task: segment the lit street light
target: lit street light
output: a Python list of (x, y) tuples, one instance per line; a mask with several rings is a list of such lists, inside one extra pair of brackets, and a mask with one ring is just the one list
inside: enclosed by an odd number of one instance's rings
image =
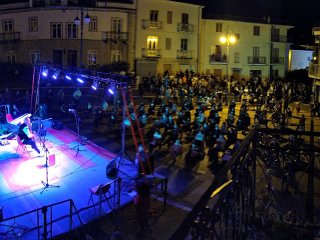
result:
[(229, 28), (227, 31), (227, 35), (225, 36), (221, 36), (220, 39), (220, 43), (225, 44), (226, 44), (227, 51), (226, 54), (227, 59), (226, 64), (226, 76), (228, 81), (229, 79), (229, 48), (230, 44), (234, 44), (236, 41), (236, 39), (234, 35), (230, 35), (229, 32)]
[(84, 17), (84, 10), (82, 6), (80, 9), (80, 18), (79, 20), (78, 13), (78, 9), (77, 11), (77, 15), (75, 19), (74, 18), (74, 23), (78, 26), (80, 23), (80, 68), (83, 68), (83, 31), (84, 23), (89, 24), (91, 20), (90, 16), (88, 15), (88, 11), (87, 9), (87, 13)]

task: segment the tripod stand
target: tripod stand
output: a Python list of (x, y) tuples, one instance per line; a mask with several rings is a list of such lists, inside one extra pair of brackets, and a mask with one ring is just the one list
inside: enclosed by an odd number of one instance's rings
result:
[[(45, 157), (46, 161), (45, 165), (46, 171), (46, 181), (41, 181), (41, 183), (42, 183), (44, 187), (41, 193), (42, 194), (47, 188), (52, 187), (59, 187), (61, 186), (54, 185), (50, 185), (49, 182), (48, 177), (49, 179), (48, 174), (49, 176), (48, 171), (48, 166), (49, 168), (48, 159), (48, 154), (50, 154), (50, 153), (45, 144), (45, 135), (46, 137), (45, 131), (44, 133), (43, 131), (43, 136), (41, 136), (42, 134), (39, 135), (41, 144), (42, 142), (42, 148), (45, 152)], [(44, 132), (45, 130), (43, 129)]]
[(75, 109), (69, 109), (69, 112), (72, 112), (74, 114), (75, 120), (77, 131), (77, 137), (76, 141), (77, 143), (76, 156), (78, 155), (79, 151), (86, 151), (84, 150), (80, 150), (80, 144), (82, 140), (80, 134), (80, 120), (81, 120), (77, 113)]

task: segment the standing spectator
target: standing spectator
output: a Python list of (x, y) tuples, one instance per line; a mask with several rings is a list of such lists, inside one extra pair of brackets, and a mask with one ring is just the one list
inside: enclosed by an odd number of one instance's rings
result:
[(152, 232), (151, 228), (150, 227), (148, 219), (148, 215), (150, 210), (150, 189), (148, 184), (144, 182), (142, 183), (138, 183), (136, 184), (136, 188), (137, 194), (134, 200), (135, 207), (136, 209), (137, 219), (139, 224), (140, 230), (137, 234), (140, 235), (147, 233), (151, 234)]

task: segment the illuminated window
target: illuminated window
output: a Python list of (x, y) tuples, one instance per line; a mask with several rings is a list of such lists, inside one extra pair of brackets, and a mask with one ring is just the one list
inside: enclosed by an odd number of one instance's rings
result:
[(147, 41), (147, 48), (150, 49), (157, 49), (158, 47), (158, 37), (156, 36), (148, 36)]

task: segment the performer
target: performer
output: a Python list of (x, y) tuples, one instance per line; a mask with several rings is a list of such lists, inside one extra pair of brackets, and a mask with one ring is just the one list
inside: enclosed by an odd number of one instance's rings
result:
[(22, 124), (20, 124), (18, 131), (18, 136), (19, 136), (21, 140), (24, 145), (29, 145), (40, 154), (40, 151), (36, 145), (35, 141), (33, 139), (33, 135), (31, 134), (29, 129), (31, 129), (31, 122), (29, 117), (28, 117), (24, 119)]

